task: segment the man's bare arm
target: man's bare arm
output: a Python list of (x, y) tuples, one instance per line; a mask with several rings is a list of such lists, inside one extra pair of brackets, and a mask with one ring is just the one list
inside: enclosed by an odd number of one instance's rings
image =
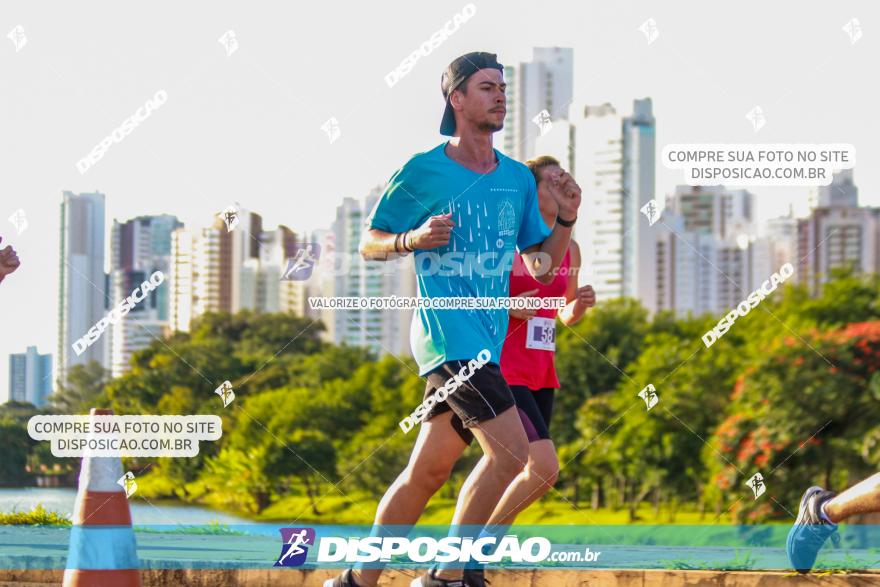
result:
[[(359, 251), (364, 260), (373, 260), (386, 261), (395, 259), (411, 251), (422, 249), (432, 249), (448, 244), (454, 223), (451, 219), (451, 214), (430, 217), (421, 227), (400, 234), (387, 232), (377, 229), (366, 229), (362, 234)], [(394, 250), (396, 242), (399, 250)]]

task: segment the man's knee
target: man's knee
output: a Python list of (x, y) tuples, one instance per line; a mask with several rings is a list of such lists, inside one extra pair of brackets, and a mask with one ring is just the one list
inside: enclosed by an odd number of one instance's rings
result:
[(440, 489), (449, 478), (451, 472), (452, 466), (447, 466), (442, 463), (431, 463), (421, 466), (417, 466), (409, 465), (404, 472), (405, 479), (407, 484), (417, 486), (433, 493)]
[(558, 460), (554, 459), (538, 461), (531, 461), (528, 466), (528, 473), (530, 477), (533, 477), (540, 481), (548, 490), (554, 486), (558, 478), (559, 472), (559, 467)]
[(490, 465), (502, 476), (512, 480), (525, 469), (528, 461), (528, 446), (526, 442), (523, 446), (513, 445), (503, 448), (494, 455), (490, 460)]

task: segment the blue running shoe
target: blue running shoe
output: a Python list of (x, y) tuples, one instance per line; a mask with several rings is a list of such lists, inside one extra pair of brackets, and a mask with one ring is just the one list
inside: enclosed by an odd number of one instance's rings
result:
[(825, 490), (818, 486), (813, 486), (805, 491), (800, 502), (798, 515), (794, 524), (787, 537), (786, 549), (788, 557), (794, 569), (800, 573), (807, 573), (812, 569), (818, 554), (826, 540), (831, 537), (835, 546), (839, 546), (839, 535), (837, 531), (838, 526), (829, 522), (821, 516), (821, 505), (835, 496), (835, 492)]

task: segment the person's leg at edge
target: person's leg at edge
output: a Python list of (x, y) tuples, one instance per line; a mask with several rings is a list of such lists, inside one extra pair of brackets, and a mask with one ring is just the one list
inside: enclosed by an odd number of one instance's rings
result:
[(558, 476), (559, 468), (555, 446), (551, 439), (540, 439), (529, 444), (529, 455), (526, 467), (508, 487), (502, 498), (498, 503), (489, 520), (487, 526), (491, 529), (497, 528), (502, 531), (512, 525), (518, 514), (545, 495), (554, 485)]
[(825, 503), (824, 510), (827, 517), (835, 524), (851, 516), (862, 513), (880, 512), (880, 473), (876, 473), (870, 477), (845, 490)]
[(503, 497), (499, 502), (490, 518), (487, 528), (494, 535), (505, 532), (514, 521), (517, 515), (543, 496), (555, 485), (559, 471), (559, 466), (555, 446), (550, 438), (549, 427), (554, 399), (555, 390), (550, 388), (532, 390), (523, 386), (511, 386), (529, 441), (529, 459), (526, 467), (508, 487)]
[[(415, 524), (423, 512), (429, 500), (446, 481), (455, 463), (467, 446), (451, 424), (453, 412), (446, 411), (421, 424), (419, 435), (407, 466), (385, 493), (378, 506), (374, 526), (374, 533), (380, 527), (377, 535), (381, 535), (381, 526), (391, 525), (408, 526)], [(362, 568), (362, 565), (355, 565), (353, 576), (358, 585), (365, 587), (375, 587), (382, 572), (382, 568)]]
[[(522, 425), (517, 408), (513, 406), (491, 419), (480, 422), (470, 428), (484, 453), (484, 457), (477, 464), (462, 486), (452, 522), (453, 532), (458, 534), (464, 526), (485, 526), (508, 486), (523, 470), (528, 460), (528, 440)], [(462, 578), (462, 562), (441, 563), (435, 576), (440, 579), (451, 580)]]

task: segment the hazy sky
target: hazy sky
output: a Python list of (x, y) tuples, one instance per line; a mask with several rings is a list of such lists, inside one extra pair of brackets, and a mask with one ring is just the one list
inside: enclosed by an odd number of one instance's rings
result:
[[(468, 2), (299, 3), (157, 2), (139, 6), (114, 2), (5, 2), (0, 18), (0, 130), (0, 236), (17, 248), (24, 266), (0, 286), (3, 320), (0, 341), (0, 402), (8, 389), (8, 354), (36, 344), (41, 352), (56, 353), (59, 204), (62, 191), (103, 191), (107, 196), (107, 223), (143, 214), (173, 213), (192, 226), (209, 223), (211, 214), (234, 202), (262, 214), (269, 228), (281, 222), (301, 231), (327, 227), (341, 197), (359, 197), (391, 175), (412, 154), (436, 145), (443, 104), (438, 84), (442, 68), (457, 55), (474, 50), (494, 51), (505, 65), (530, 60), (533, 46), (573, 47), (575, 99), (593, 103), (610, 102), (629, 115), (633, 98), (652, 97), (657, 121), (657, 152), (669, 143), (852, 143), (860, 163), (854, 170), (862, 204), (880, 205), (880, 142), (877, 137), (875, 76), (880, 21), (876, 2), (568, 2), (474, 1), (475, 15), (390, 89), (384, 77)], [(82, 176), (75, 163), (161, 89), (168, 100)], [(755, 188), (759, 218), (781, 215), (793, 202), (796, 212), (805, 213), (809, 188)], [(682, 182), (679, 172), (657, 169), (657, 193), (663, 195)], [(757, 134), (744, 115), (757, 104), (765, 111), (766, 124)], [(341, 135), (332, 145), (320, 126), (331, 116), (338, 118)], [(21, 207), (30, 225), (20, 236), (6, 218)], [(854, 45), (841, 27), (856, 17), (864, 35)], [(20, 24), (28, 42), (17, 52), (6, 34)], [(218, 38), (233, 29), (239, 48), (228, 57)], [(638, 28), (653, 17), (660, 35), (651, 45)]]

